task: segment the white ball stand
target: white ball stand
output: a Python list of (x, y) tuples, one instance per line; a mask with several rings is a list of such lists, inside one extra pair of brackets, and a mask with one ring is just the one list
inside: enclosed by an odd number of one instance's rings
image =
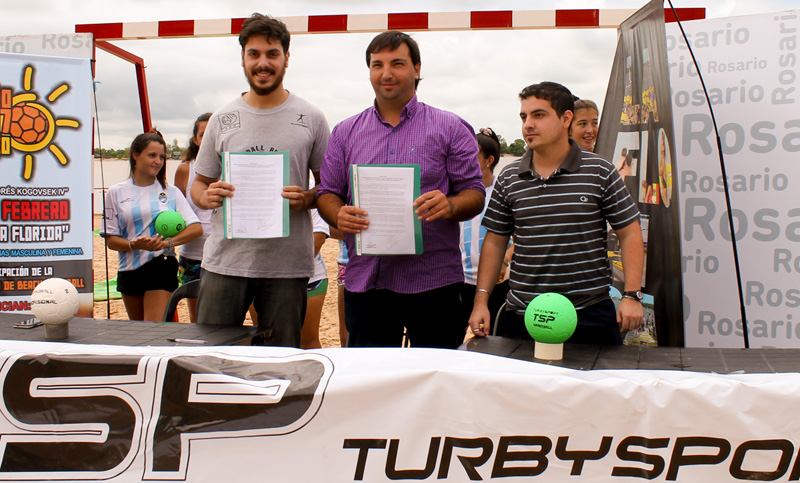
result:
[(544, 360), (562, 360), (563, 356), (563, 343), (551, 344), (553, 343), (546, 343), (535, 341), (534, 358)]
[(69, 337), (69, 320), (59, 324), (46, 323), (44, 324), (45, 334), (45, 339), (50, 340), (54, 340), (65, 339)]

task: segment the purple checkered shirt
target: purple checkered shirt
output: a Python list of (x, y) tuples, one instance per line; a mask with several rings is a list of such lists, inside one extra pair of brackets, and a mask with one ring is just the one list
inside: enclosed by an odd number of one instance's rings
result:
[[(350, 179), (350, 164), (420, 164), (422, 194), (438, 189), (448, 197), (468, 189), (485, 192), (477, 159), (478, 147), (472, 127), (457, 115), (420, 103), (415, 95), (404, 108), (399, 124), (395, 127), (382, 120), (374, 106), (340, 123), (333, 129), (321, 170), (321, 183), (318, 188), (318, 195), (329, 193), (339, 196), (347, 205), (351, 204)], [(349, 260), (347, 266), (346, 289), (355, 293), (375, 289), (386, 289), (399, 293), (419, 293), (464, 281), (459, 244), (459, 222), (440, 219), (422, 223), (423, 254), (392, 256), (356, 256), (354, 236), (346, 235)]]

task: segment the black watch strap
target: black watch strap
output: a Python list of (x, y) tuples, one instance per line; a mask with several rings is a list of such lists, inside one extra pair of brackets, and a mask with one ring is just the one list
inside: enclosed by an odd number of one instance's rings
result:
[(643, 294), (641, 290), (637, 290), (639, 291), (627, 291), (623, 292), (622, 296), (628, 298), (634, 299), (640, 302), (641, 302), (643, 298)]

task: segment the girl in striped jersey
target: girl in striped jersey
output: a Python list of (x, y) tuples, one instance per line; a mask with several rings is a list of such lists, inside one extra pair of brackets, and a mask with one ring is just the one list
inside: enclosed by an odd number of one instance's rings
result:
[[(166, 185), (166, 144), (158, 131), (137, 135), (130, 148), (130, 178), (111, 187), (106, 194), (104, 226), (101, 231), (110, 249), (120, 252), (117, 282), (129, 319), (156, 321), (161, 320), (171, 293), (178, 287), (177, 264), (174, 247), (185, 243), (203, 234), (201, 224), (179, 189)], [(185, 228), (172, 238), (164, 238), (156, 233), (154, 221), (162, 211), (176, 210), (185, 219)]]

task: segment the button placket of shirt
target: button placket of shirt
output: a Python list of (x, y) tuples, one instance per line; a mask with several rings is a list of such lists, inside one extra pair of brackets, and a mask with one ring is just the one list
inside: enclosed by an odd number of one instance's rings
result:
[(397, 164), (397, 158), (395, 153), (398, 151), (398, 143), (401, 136), (397, 133), (398, 129), (396, 126), (391, 128), (391, 132), (388, 137), (387, 158), (387, 164)]
[(534, 207), (538, 208), (541, 204), (541, 198), (545, 189), (547, 186), (546, 180), (537, 173), (533, 172), (534, 179), (534, 183), (539, 186), (535, 186), (536, 189), (534, 198), (535, 200)]

